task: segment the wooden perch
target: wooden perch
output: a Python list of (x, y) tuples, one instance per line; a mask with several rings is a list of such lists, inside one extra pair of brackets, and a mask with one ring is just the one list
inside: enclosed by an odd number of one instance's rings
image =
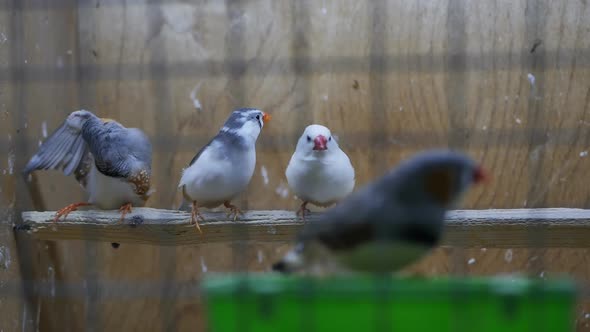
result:
[[(84, 240), (165, 245), (192, 245), (206, 243), (253, 240), (263, 242), (276, 241), (291, 242), (304, 223), (296, 219), (294, 211), (248, 211), (238, 222), (227, 220), (225, 213), (203, 213), (207, 221), (200, 223), (203, 234), (198, 233), (194, 225), (189, 224), (190, 214), (185, 212), (147, 208), (134, 208), (133, 212), (127, 216), (124, 223), (119, 224), (120, 213), (116, 211), (76, 211), (69, 214), (67, 219), (53, 223), (55, 212), (22, 212), (23, 223), (18, 227), (22, 231), (26, 231), (43, 240)], [(551, 208), (546, 209), (468, 210), (458, 210), (449, 212), (443, 245), (467, 247), (513, 248), (522, 247), (590, 247), (590, 210), (578, 209)], [(318, 214), (313, 214), (307, 221), (312, 223)]]

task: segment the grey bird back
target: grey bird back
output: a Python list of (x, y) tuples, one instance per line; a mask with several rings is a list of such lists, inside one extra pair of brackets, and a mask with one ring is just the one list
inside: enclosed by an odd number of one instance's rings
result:
[(84, 124), (82, 131), (83, 136), (88, 143), (89, 148), (93, 155), (95, 160), (95, 165), (100, 172), (108, 176), (126, 178), (141, 170), (146, 170), (151, 173), (151, 161), (152, 147), (150, 141), (144, 133), (136, 128), (126, 128), (114, 121), (103, 123), (98, 119), (91, 119)]

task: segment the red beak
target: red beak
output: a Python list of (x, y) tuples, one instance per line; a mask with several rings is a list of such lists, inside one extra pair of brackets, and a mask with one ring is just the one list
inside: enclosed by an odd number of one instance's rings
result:
[(327, 139), (322, 135), (318, 135), (314, 140), (314, 146), (313, 150), (318, 150), (320, 151), (327, 150)]
[(489, 182), (490, 180), (490, 176), (482, 167), (478, 167), (475, 171), (473, 177), (474, 183)]

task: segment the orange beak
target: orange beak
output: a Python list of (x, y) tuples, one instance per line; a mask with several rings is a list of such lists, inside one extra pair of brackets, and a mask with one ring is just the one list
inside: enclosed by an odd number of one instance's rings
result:
[(263, 113), (263, 117), (262, 118), (264, 123), (266, 123), (271, 120), (271, 115), (267, 113)]

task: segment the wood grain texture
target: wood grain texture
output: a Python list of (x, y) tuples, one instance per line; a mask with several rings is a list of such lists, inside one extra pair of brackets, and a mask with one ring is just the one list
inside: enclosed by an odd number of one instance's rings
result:
[[(245, 241), (249, 239), (264, 242), (291, 242), (303, 226), (303, 222), (297, 219), (292, 211), (249, 211), (240, 220), (235, 222), (228, 220), (224, 213), (204, 214), (207, 221), (200, 223), (204, 234), (197, 233), (195, 226), (190, 224), (190, 214), (185, 212), (144, 208), (136, 208), (129, 216), (126, 223), (119, 224), (120, 214), (116, 211), (74, 211), (64, 220), (53, 223), (55, 212), (23, 212), (22, 218), (27, 231), (37, 238), (45, 240), (81, 240), (162, 245), (195, 245), (207, 243)], [(573, 247), (582, 248), (590, 246), (590, 210), (557, 208), (553, 209), (462, 210), (450, 211), (447, 217), (447, 228), (442, 245), (457, 247), (491, 247), (495, 248), (544, 247)], [(318, 214), (309, 216), (308, 221), (313, 223)], [(532, 235), (539, 230), (542, 239)]]
[[(329, 0), (325, 1), (259, 0), (255, 1), (118, 1), (28, 0), (0, 3), (0, 50), (0, 207), (14, 207), (16, 191), (23, 192), (10, 158), (26, 161), (44, 137), (44, 127), (50, 133), (72, 111), (83, 107), (146, 131), (154, 145), (154, 182), (157, 191), (147, 204), (155, 208), (176, 208), (181, 196), (176, 190), (181, 171), (197, 150), (215, 134), (233, 107), (255, 106), (271, 113), (274, 119), (264, 129), (257, 146), (257, 169), (246, 193), (236, 201), (241, 208), (296, 210), (297, 202), (285, 183), (284, 171), (299, 134), (309, 122), (330, 126), (357, 171), (357, 187), (364, 185), (415, 152), (431, 147), (458, 147), (484, 163), (495, 179), (490, 185), (470, 192), (462, 209), (499, 209), (537, 207), (590, 208), (590, 178), (586, 175), (590, 160), (590, 44), (590, 7), (586, 1), (517, 0), (469, 1), (462, 0), (380, 1)], [(246, 247), (223, 242), (174, 247), (125, 244), (115, 251), (108, 243), (73, 241), (38, 244), (40, 253), (50, 255), (55, 281), (144, 279), (199, 280), (203, 259), (210, 270), (263, 269), (289, 246), (289, 241), (262, 243), (249, 239)], [(98, 329), (157, 330), (169, 327), (188, 330), (203, 326), (198, 300), (179, 301), (163, 313), (164, 302), (155, 299), (87, 304), (84, 298), (45, 298), (40, 308), (43, 330), (83, 330), (95, 322)], [(475, 255), (476, 249), (442, 248), (425, 260), (424, 270), (455, 274), (454, 265), (473, 273), (493, 273), (532, 269), (524, 257), (544, 256), (547, 267), (590, 281), (581, 232), (572, 229), (555, 240), (547, 227), (529, 235), (537, 249), (514, 249), (514, 261), (506, 263), (504, 247)], [(41, 197), (50, 211), (85, 198), (75, 181), (55, 172), (38, 172)], [(482, 229), (464, 227), (449, 233), (464, 239), (508, 244), (515, 229)], [(536, 251), (541, 245), (571, 240), (567, 248), (548, 248), (543, 256)], [(18, 34), (1, 24), (18, 16), (23, 12)], [(585, 330), (587, 306), (580, 306), (578, 330)], [(94, 301), (105, 288), (98, 286), (88, 291)], [(42, 279), (51, 279), (49, 267), (39, 265)], [(26, 148), (16, 148), (16, 140), (26, 143)], [(158, 294), (166, 294), (167, 287), (161, 287)], [(477, 262), (466, 264), (471, 255)], [(260, 264), (258, 252), (266, 258)]]

